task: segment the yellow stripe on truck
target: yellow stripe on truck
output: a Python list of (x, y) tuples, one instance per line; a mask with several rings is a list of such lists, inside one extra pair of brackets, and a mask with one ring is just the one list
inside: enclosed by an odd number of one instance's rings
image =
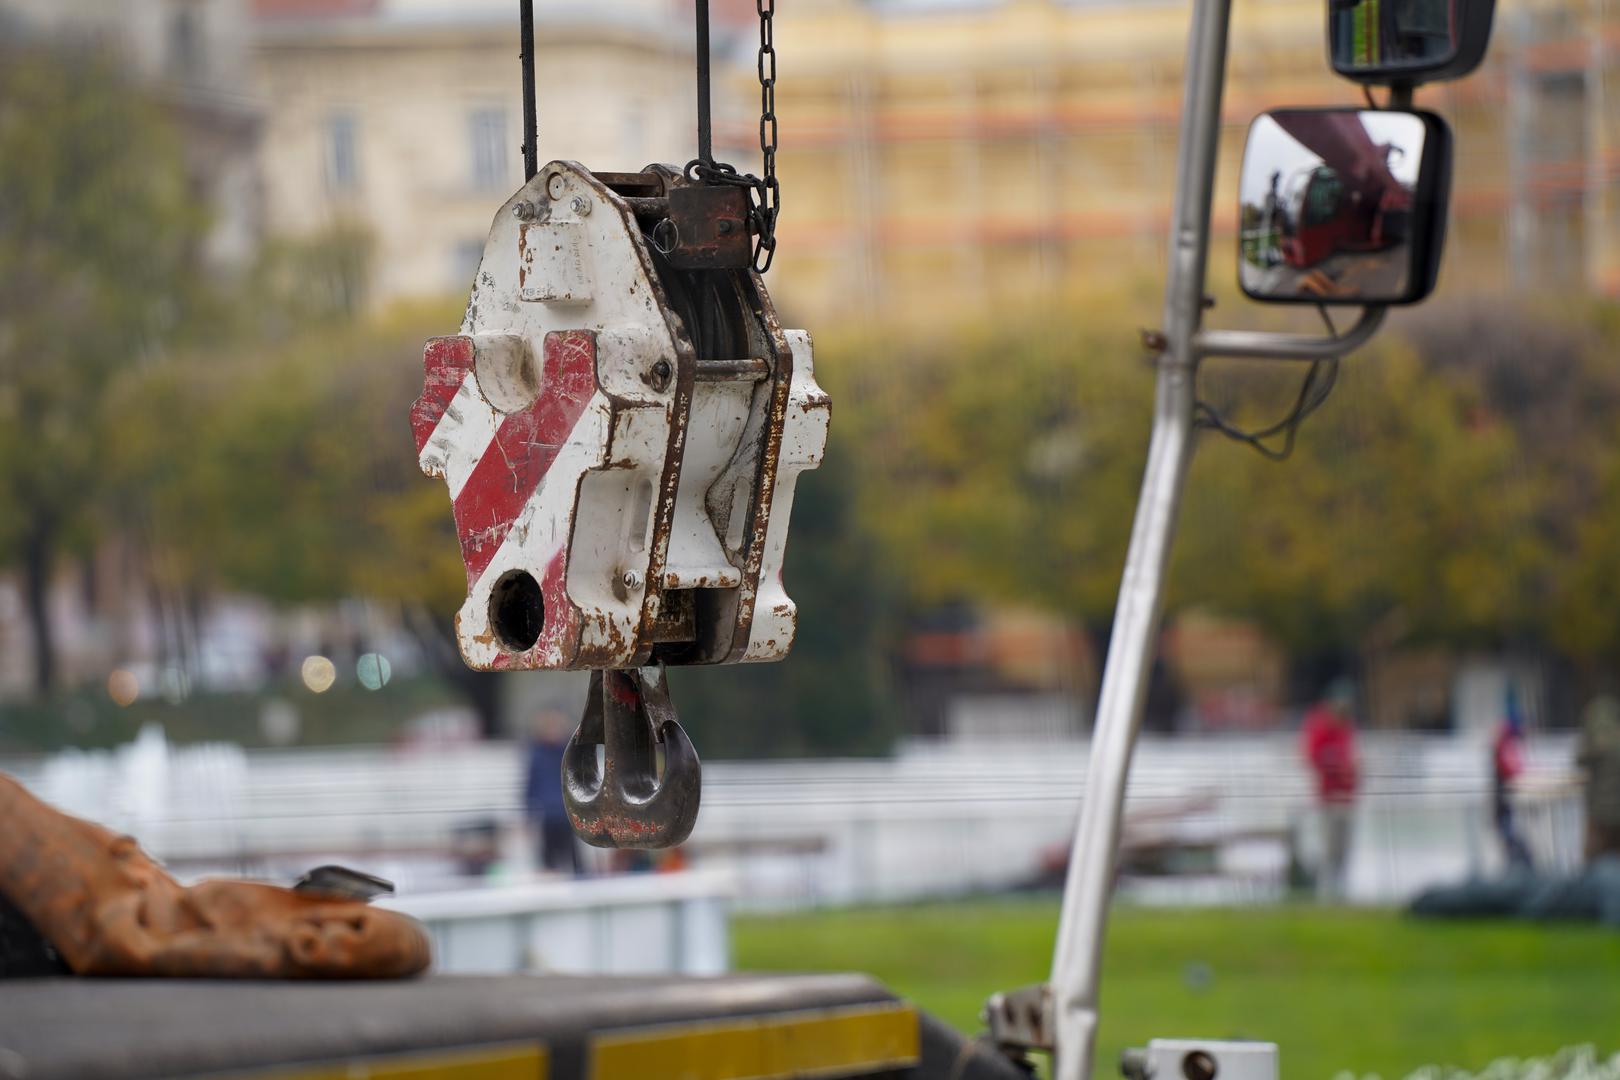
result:
[(920, 1052), (920, 1032), (916, 1010), (898, 1003), (773, 1014), (711, 1022), (676, 1024), (620, 1030), (591, 1038), (587, 1070), (588, 1080), (633, 1080), (667, 1076), (690, 1080), (764, 1080), (768, 1078), (839, 1077), (916, 1065)]
[(230, 1074), (243, 1080), (411, 1080), (549, 1080), (549, 1056), (546, 1046), (537, 1043), (507, 1044), (463, 1050), (435, 1050), (383, 1056), (360, 1057), (284, 1069)]

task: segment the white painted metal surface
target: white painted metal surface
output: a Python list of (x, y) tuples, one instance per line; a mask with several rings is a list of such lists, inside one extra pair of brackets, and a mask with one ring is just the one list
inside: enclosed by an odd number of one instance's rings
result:
[(1230, 1080), (1279, 1080), (1278, 1046), (1274, 1042), (1161, 1038), (1152, 1040), (1146, 1049), (1143, 1080)]
[(672, 874), (637, 874), (586, 880), (554, 880), (381, 899), (376, 905), (408, 913), (426, 924), (434, 944), (434, 970), (454, 974), (494, 974), (529, 971), (575, 974), (664, 974), (715, 975), (729, 970), (729, 910), (734, 887), (727, 875), (685, 871)]

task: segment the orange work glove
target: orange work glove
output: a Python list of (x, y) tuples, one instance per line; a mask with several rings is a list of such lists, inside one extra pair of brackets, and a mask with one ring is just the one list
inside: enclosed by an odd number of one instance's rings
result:
[(48, 807), (11, 778), (0, 773), (0, 892), (27, 918), (77, 975), (269, 978), (398, 978), (421, 973), (430, 963), (430, 945), (422, 927), (406, 915), (370, 907), (362, 900), (337, 898), (251, 882), (215, 880), (184, 888), (141, 850), (135, 840)]

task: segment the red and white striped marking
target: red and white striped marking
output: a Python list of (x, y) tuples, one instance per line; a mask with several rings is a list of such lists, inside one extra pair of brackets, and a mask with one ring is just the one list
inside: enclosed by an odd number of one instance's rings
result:
[[(596, 393), (596, 334), (589, 330), (552, 331), (544, 337), (539, 394), (528, 407), (504, 415), (489, 405), (479, 390), (474, 370), (475, 340), (465, 335), (432, 339), (424, 352), (425, 388), (410, 413), (422, 470), (444, 477), (450, 490), (469, 590), (477, 586), (525, 508), (530, 504)], [(549, 625), (565, 613), (565, 532), (538, 577), (545, 597)]]

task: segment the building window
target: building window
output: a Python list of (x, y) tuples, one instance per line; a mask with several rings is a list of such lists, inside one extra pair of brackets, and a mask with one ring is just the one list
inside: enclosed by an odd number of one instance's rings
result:
[(328, 118), (326, 134), (326, 176), (329, 190), (334, 193), (351, 194), (357, 191), (359, 186), (358, 121), (351, 113), (337, 113)]
[(468, 128), (471, 147), (472, 183), (477, 191), (504, 191), (510, 182), (506, 111), (498, 106), (473, 109), (468, 115)]
[(168, 23), (167, 66), (171, 76), (180, 79), (190, 80), (200, 76), (204, 69), (203, 44), (200, 23), (200, 14), (192, 0), (181, 0), (170, 8)]

